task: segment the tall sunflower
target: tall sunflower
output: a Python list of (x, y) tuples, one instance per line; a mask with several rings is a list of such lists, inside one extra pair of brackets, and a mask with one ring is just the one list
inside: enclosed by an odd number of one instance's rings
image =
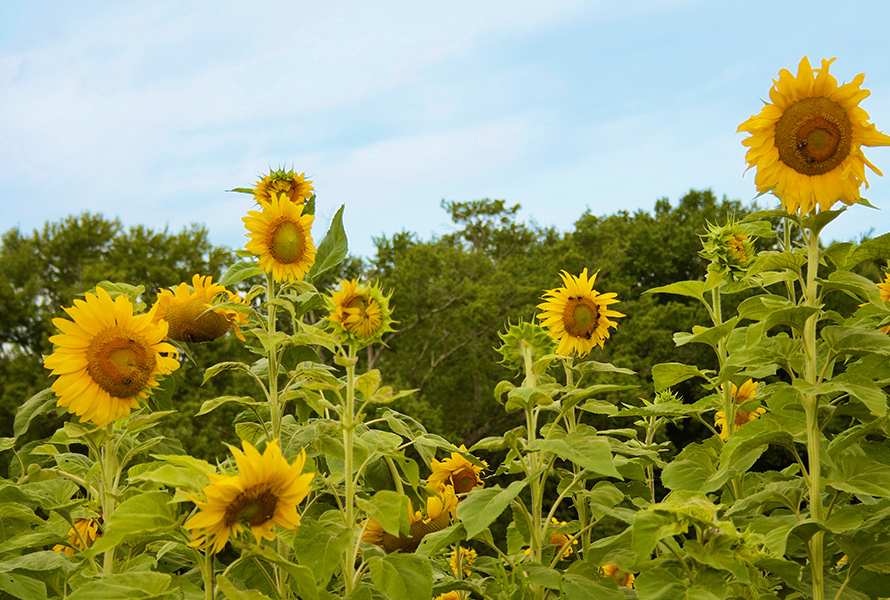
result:
[(224, 308), (214, 308), (214, 303), (227, 302), (244, 304), (242, 299), (218, 283), (213, 283), (211, 276), (193, 275), (191, 290), (188, 284), (183, 283), (171, 290), (160, 290), (156, 302), (155, 323), (163, 319), (169, 324), (168, 337), (172, 340), (191, 343), (207, 342), (219, 338), (232, 329), (237, 337), (245, 341), (239, 325), (247, 323), (247, 315), (234, 309)]
[(546, 291), (542, 298), (544, 302), (538, 305), (543, 312), (536, 317), (542, 321), (542, 326), (550, 329), (550, 335), (558, 342), (557, 353), (565, 356), (574, 351), (580, 356), (586, 356), (596, 345), (603, 347), (604, 340), (610, 337), (609, 327), (616, 328), (617, 324), (609, 318), (625, 317), (620, 313), (606, 307), (617, 302), (615, 293), (598, 293), (593, 287), (598, 271), (588, 278), (586, 267), (577, 278), (564, 271), (560, 274), (565, 286)]
[(275, 281), (301, 281), (315, 261), (316, 251), (311, 235), (311, 228), (314, 217), (303, 213), (303, 205), (292, 203), (284, 193), (272, 196), (270, 202), (260, 201), (261, 211), (249, 211), (248, 216), (243, 218), (250, 240), (246, 245), (247, 250), (259, 257), (259, 266), (267, 272), (271, 272)]
[(303, 204), (312, 194), (313, 189), (312, 180), (305, 180), (305, 173), (296, 174), (291, 170), (280, 169), (272, 172), (258, 180), (254, 189), (254, 197), (257, 202), (269, 202), (273, 197), (283, 193), (294, 203)]
[(401, 533), (397, 536), (387, 533), (376, 519), (371, 518), (364, 525), (365, 529), (361, 541), (376, 545), (389, 552), (402, 552), (411, 553), (415, 551), (425, 535), (441, 530), (448, 526), (455, 515), (458, 502), (454, 489), (450, 486), (444, 486), (437, 491), (436, 495), (427, 499), (426, 508), (426, 514), (420, 511), (410, 511), (410, 527), (408, 536)]
[(200, 511), (184, 524), (194, 539), (189, 545), (193, 547), (211, 548), (213, 553), (221, 552), (231, 536), (239, 537), (248, 527), (259, 545), (262, 539), (272, 540), (276, 537), (271, 528), (275, 525), (294, 530), (301, 522), (296, 506), (309, 494), (314, 473), (302, 473), (306, 458), (304, 450), (290, 465), (282, 455), (276, 439), (267, 444), (262, 456), (249, 442), (242, 441), (243, 453), (231, 447), (239, 473), (235, 475), (208, 474), (212, 483), (202, 489), (207, 502), (189, 496)]
[(391, 331), (392, 320), (388, 297), (384, 295), (377, 284), (369, 285), (360, 284), (355, 280), (341, 280), (339, 291), (334, 291), (328, 299), (329, 319), (347, 337), (354, 340), (367, 342), (377, 339), (387, 331)]
[(771, 104), (766, 104), (758, 115), (753, 116), (739, 126), (738, 130), (752, 134), (742, 143), (750, 148), (745, 156), (750, 168), (757, 167), (755, 182), (759, 192), (773, 191), (790, 215), (800, 210), (804, 215), (815, 211), (817, 204), (821, 210), (829, 210), (838, 200), (849, 205), (860, 200), (860, 185), (868, 186), (865, 174), (865, 165), (879, 175), (883, 174), (862, 154), (861, 146), (890, 145), (890, 137), (877, 131), (867, 112), (857, 105), (871, 92), (860, 88), (865, 76), (859, 73), (850, 83), (839, 86), (836, 79), (829, 73), (829, 67), (835, 59), (822, 60), (822, 68), (813, 70), (806, 56), (800, 61), (797, 78), (783, 68), (770, 91)]
[(97, 287), (96, 294), (86, 293), (84, 300), (74, 299), (74, 306), (64, 309), (72, 320), (57, 318), (52, 322), (62, 333), (49, 338), (56, 348), (44, 361), (44, 366), (58, 377), (50, 387), (58, 397), (57, 406), (68, 407), (68, 412), (78, 415), (82, 422), (91, 421), (101, 427), (130, 414), (131, 410), (139, 407), (138, 399), (147, 397), (152, 387), (158, 387), (158, 377), (178, 369), (177, 350), (165, 341), (168, 329), (167, 322), (153, 323), (155, 310), (134, 317), (132, 303), (125, 295), (112, 299), (104, 289)]
[[(431, 463), (432, 474), (427, 480), (427, 486), (431, 489), (440, 489), (446, 486), (452, 486), (456, 494), (463, 494), (469, 492), (475, 487), (482, 487), (484, 484), (480, 476), (483, 468), (475, 465), (458, 452), (452, 452), (450, 457), (440, 461), (433, 459)], [(459, 449), (466, 452), (466, 447), (462, 444)]]
[[(739, 387), (730, 382), (732, 387), (731, 392), (735, 404), (739, 405), (755, 397), (757, 388), (759, 384), (750, 379)], [(763, 407), (759, 407), (753, 411), (736, 410), (735, 417), (735, 430), (749, 422), (758, 418), (768, 411)], [(715, 425), (720, 427), (720, 438), (727, 442), (729, 434), (727, 426), (727, 420), (724, 411), (717, 411), (715, 414)]]

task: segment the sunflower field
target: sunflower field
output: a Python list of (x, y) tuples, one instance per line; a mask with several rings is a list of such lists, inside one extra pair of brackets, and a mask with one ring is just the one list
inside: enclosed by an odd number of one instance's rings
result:
[[(820, 232), (854, 203), (871, 205), (859, 195), (871, 165), (861, 148), (890, 144), (861, 107), (863, 74), (840, 86), (825, 59), (815, 70), (804, 57), (796, 75), (782, 69), (761, 112), (739, 125), (758, 192), (776, 197), (778, 205), (706, 224), (696, 245), (707, 275), (647, 288), (641, 298), (682, 297), (704, 318), (686, 331), (671, 330), (676, 357), (705, 356), (699, 364), (665, 359), (641, 374), (619, 360), (602, 360), (613, 336), (632, 316), (595, 263), (547, 274), (536, 308), (498, 332), (497, 357), (510, 375), (493, 387), (500, 430), (460, 445), (433, 431), (411, 404), (420, 387), (394, 386), (386, 370), (386, 341), (407, 326), (394, 318), (396, 292), (372, 278), (342, 277), (348, 250), (341, 206), (318, 243), (313, 236), (317, 199), (313, 182), (292, 170), (273, 170), (242, 191), (257, 203), (243, 218), (249, 241), (218, 282), (204, 272), (160, 292), (149, 306), (143, 281), (106, 281), (64, 305), (66, 317), (53, 319), (52, 351), (43, 358), (48, 388), (20, 402), (10, 436), (0, 440), (9, 475), (0, 480), (0, 597), (27, 600), (204, 599), (256, 600), (687, 599), (873, 599), (890, 597), (890, 429), (886, 391), (890, 377), (890, 274), (878, 281), (863, 274), (862, 264), (890, 262), (890, 233), (857, 243), (820, 243)], [(211, 414), (234, 415), (221, 421), (240, 442), (220, 449), (216, 462), (186, 452), (187, 441), (165, 433), (164, 423)], [(176, 379), (204, 347), (224, 339), (243, 350), (203, 370), (203, 382), (224, 392), (203, 402), (196, 414), (184, 414)], [(691, 422), (701, 434), (678, 449), (666, 440), (666, 429)], [(449, 205), (455, 215), (504, 215), (504, 204)], [(428, 346), (450, 335), (432, 328), (408, 362), (427, 360)], [(48, 418), (55, 428), (45, 439), (31, 440), (28, 430)], [(455, 397), (436, 412), (457, 420), (465, 404)], [(488, 230), (467, 227), (468, 240), (481, 248)], [(439, 362), (466, 347), (463, 342), (438, 353)], [(406, 239), (379, 242), (391, 251)]]

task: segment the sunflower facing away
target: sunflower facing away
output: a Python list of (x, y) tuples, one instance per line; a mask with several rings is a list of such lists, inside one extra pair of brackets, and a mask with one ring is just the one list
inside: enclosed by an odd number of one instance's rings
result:
[(260, 201), (261, 211), (249, 211), (247, 216), (243, 218), (250, 239), (246, 245), (247, 250), (259, 257), (259, 265), (265, 272), (271, 272), (275, 281), (301, 281), (315, 261), (316, 250), (311, 237), (311, 228), (314, 217), (303, 213), (303, 205), (292, 203), (284, 193), (272, 197), (269, 202)]
[(53, 552), (64, 552), (68, 557), (73, 557), (76, 552), (84, 549), (83, 543), (88, 549), (102, 534), (98, 531), (99, 524), (98, 519), (91, 518), (87, 519), (80, 519), (74, 523), (74, 528), (69, 529), (68, 534), (69, 535), (68, 544), (58, 544), (53, 547)]
[[(432, 474), (427, 480), (427, 487), (431, 489), (439, 489), (445, 486), (452, 486), (455, 493), (460, 494), (469, 493), (475, 486), (482, 487), (484, 484), (480, 476), (483, 468), (475, 465), (458, 452), (452, 452), (449, 458), (440, 461), (433, 459), (431, 463)], [(462, 444), (459, 449), (466, 452), (466, 447)]]
[[(756, 397), (757, 383), (749, 379), (739, 387), (732, 383), (732, 394), (735, 404), (741, 404), (750, 399)], [(735, 428), (736, 430), (743, 425), (758, 418), (767, 412), (766, 408), (762, 407), (758, 407), (755, 411), (736, 410), (735, 421)], [(715, 425), (720, 427), (720, 438), (724, 441), (728, 441), (729, 432), (728, 431), (726, 417), (724, 411), (717, 411), (715, 414)]]
[(138, 399), (148, 397), (151, 388), (159, 385), (158, 378), (179, 368), (176, 349), (165, 341), (168, 329), (167, 322), (153, 323), (155, 309), (134, 317), (132, 303), (125, 295), (113, 299), (103, 288), (97, 288), (96, 294), (86, 293), (84, 300), (75, 299), (73, 307), (63, 308), (72, 320), (57, 318), (52, 322), (62, 333), (49, 338), (56, 348), (44, 361), (44, 366), (58, 377), (50, 387), (58, 397), (57, 406), (68, 407), (68, 412), (78, 415), (82, 422), (91, 421), (101, 427), (130, 414), (131, 410), (139, 407)]
[(600, 569), (605, 577), (609, 577), (613, 579), (619, 587), (633, 588), (635, 578), (634, 574), (622, 572), (615, 564), (607, 564)]
[(592, 289), (598, 272), (588, 278), (586, 267), (577, 278), (564, 271), (560, 274), (565, 286), (546, 291), (543, 297), (544, 302), (537, 306), (544, 312), (536, 316), (542, 321), (542, 326), (550, 329), (550, 334), (558, 343), (556, 353), (565, 356), (574, 351), (581, 357), (585, 356), (597, 345), (603, 347), (604, 340), (610, 337), (609, 327), (616, 328), (617, 324), (609, 318), (625, 317), (622, 313), (608, 309), (608, 306), (617, 302), (615, 293), (602, 294)]
[(815, 211), (817, 203), (821, 210), (829, 210), (838, 200), (848, 205), (860, 201), (860, 186), (866, 183), (865, 165), (878, 174), (883, 174), (866, 159), (860, 147), (890, 145), (890, 137), (877, 131), (874, 125), (868, 122), (869, 115), (857, 104), (871, 93), (860, 88), (865, 76), (861, 73), (849, 83), (839, 86), (836, 79), (829, 73), (829, 67), (834, 60), (822, 60), (822, 68), (812, 69), (806, 56), (800, 62), (797, 78), (783, 68), (770, 91), (771, 104), (766, 104), (760, 112), (740, 125), (738, 130), (752, 134), (742, 143), (750, 148), (745, 156), (750, 168), (757, 167), (755, 182), (759, 192), (773, 191), (790, 215), (800, 210), (804, 215)]
[(400, 534), (396, 536), (385, 531), (378, 520), (371, 518), (365, 523), (362, 541), (376, 545), (390, 553), (395, 552), (413, 553), (417, 548), (425, 535), (441, 530), (448, 526), (455, 515), (458, 502), (454, 489), (450, 486), (444, 486), (437, 491), (436, 495), (427, 499), (425, 516), (421, 511), (410, 511), (410, 526), (409, 535)]
[(282, 169), (272, 172), (257, 182), (254, 191), (254, 197), (257, 202), (269, 202), (272, 197), (284, 193), (293, 203), (302, 204), (312, 195), (313, 188), (311, 180), (305, 180), (305, 173), (295, 174), (292, 170), (286, 171)]
[(339, 291), (334, 291), (329, 298), (328, 302), (330, 314), (329, 318), (347, 337), (357, 340), (367, 341), (377, 338), (387, 331), (392, 331), (391, 326), (392, 320), (388, 302), (389, 298), (385, 296), (377, 285), (368, 286), (360, 284), (355, 280), (341, 280)]
[(309, 493), (314, 473), (302, 473), (306, 458), (304, 450), (290, 465), (282, 455), (276, 439), (267, 444), (262, 456), (249, 442), (242, 441), (243, 453), (232, 447), (232, 451), (239, 471), (236, 475), (208, 474), (212, 483), (202, 489), (207, 502), (189, 496), (200, 511), (184, 524), (194, 539), (189, 545), (193, 547), (211, 548), (212, 553), (218, 553), (223, 549), (231, 536), (238, 537), (249, 528), (258, 545), (262, 539), (272, 540), (276, 537), (271, 528), (275, 525), (294, 530), (301, 523), (297, 506)]
[(233, 329), (237, 337), (245, 341), (239, 325), (247, 323), (247, 315), (233, 309), (213, 307), (214, 303), (223, 302), (243, 303), (242, 299), (218, 283), (212, 283), (212, 277), (195, 274), (192, 280), (192, 286), (183, 283), (171, 290), (160, 289), (156, 303), (155, 323), (164, 319), (168, 324), (168, 338), (177, 341), (191, 343), (197, 343), (215, 340)]

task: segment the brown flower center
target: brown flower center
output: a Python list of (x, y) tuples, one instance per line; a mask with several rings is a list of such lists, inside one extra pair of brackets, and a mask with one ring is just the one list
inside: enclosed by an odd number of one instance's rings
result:
[(152, 373), (156, 367), (156, 356), (144, 338), (116, 325), (99, 332), (93, 339), (87, 349), (87, 371), (95, 383), (113, 397), (120, 398), (132, 398), (144, 389)]
[(469, 492), (476, 486), (477, 480), (476, 474), (471, 465), (467, 465), (458, 472), (453, 474), (451, 478), (455, 493), (460, 494)]
[(264, 489), (249, 489), (242, 492), (230, 503), (226, 510), (223, 521), (227, 527), (231, 527), (237, 522), (244, 522), (251, 526), (260, 526), (273, 518), (278, 502), (278, 498), (271, 490)]
[(599, 307), (591, 300), (583, 296), (569, 297), (563, 315), (564, 328), (571, 336), (590, 339), (598, 324), (599, 316)]
[(232, 327), (229, 319), (223, 314), (212, 311), (204, 312), (212, 306), (200, 298), (194, 298), (186, 302), (169, 307), (164, 318), (169, 323), (168, 337), (173, 340), (191, 343), (200, 343), (214, 340), (224, 335)]
[(787, 107), (775, 127), (775, 142), (781, 161), (800, 173), (810, 176), (824, 174), (838, 167), (848, 155), (852, 147), (852, 126), (845, 109), (835, 102), (823, 97), (802, 99)]
[(277, 262), (285, 264), (291, 264), (299, 261), (303, 255), (305, 237), (302, 229), (299, 224), (286, 217), (282, 217), (272, 225), (269, 237), (269, 251)]

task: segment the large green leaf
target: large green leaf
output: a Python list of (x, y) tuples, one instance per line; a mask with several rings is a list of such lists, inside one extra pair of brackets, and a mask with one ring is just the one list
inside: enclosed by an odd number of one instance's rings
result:
[(116, 546), (129, 537), (146, 535), (175, 529), (178, 525), (178, 520), (170, 504), (172, 496), (165, 492), (147, 492), (129, 498), (119, 505), (107, 523), (105, 534), (89, 549), (83, 552), (83, 556), (94, 556)]
[(828, 477), (827, 483), (835, 489), (856, 494), (863, 494), (881, 497), (890, 498), (890, 466), (865, 455), (851, 452), (840, 459), (837, 473)]
[(39, 415), (49, 411), (56, 406), (57, 398), (51, 389), (46, 389), (33, 396), (20, 406), (16, 413), (13, 425), (14, 438), (18, 438), (26, 432), (32, 420)]
[(243, 590), (236, 587), (223, 574), (217, 575), (217, 584), (219, 589), (224, 595), (227, 600), (272, 600), (270, 597), (254, 589)]
[(232, 265), (222, 277), (219, 282), (223, 285), (227, 287), (256, 275), (262, 272), (256, 263), (252, 262), (239, 262)]
[(527, 485), (527, 480), (513, 481), (507, 488), (503, 489), (498, 486), (483, 489), (475, 488), (458, 506), (457, 514), (466, 529), (468, 538), (472, 538), (488, 527), (506, 508), (510, 503)]
[(347, 537), (349, 532), (341, 527), (339, 531), (330, 531), (318, 519), (303, 519), (300, 525), (293, 534), (293, 541), (291, 545), (297, 562), (309, 568), (314, 573), (317, 584), (322, 589), (326, 586), (338, 565), (340, 558), (348, 543)]
[(388, 490), (380, 490), (368, 501), (357, 499), (359, 507), (367, 513), (369, 517), (376, 519), (387, 533), (397, 536), (401, 532), (407, 535), (410, 529), (410, 504), (407, 496)]
[(331, 269), (342, 262), (346, 257), (348, 249), (348, 240), (342, 222), (344, 206), (341, 206), (336, 213), (324, 238), (317, 247), (316, 259), (306, 276), (306, 281), (314, 281), (322, 273)]
[(429, 560), (410, 554), (392, 554), (382, 558), (376, 557), (369, 561), (371, 578), (378, 590), (384, 593), (392, 600), (414, 600), (431, 598), (432, 592), (432, 568)]
[(527, 446), (527, 451), (545, 451), (550, 452), (583, 468), (596, 473), (621, 479), (621, 474), (617, 471), (608, 437), (592, 437), (575, 433), (567, 435), (564, 439), (536, 440)]
[(707, 378), (706, 374), (693, 365), (689, 365), (670, 362), (672, 363), (661, 363), (657, 364), (652, 367), (652, 375), (656, 393), (660, 392), (689, 379), (695, 377)]
[(705, 281), (691, 280), (693, 281), (681, 281), (668, 285), (654, 288), (647, 290), (643, 293), (660, 293), (671, 294), (689, 297), (697, 299), (704, 303), (704, 295)]
[[(149, 600), (169, 597), (172, 592), (170, 591), (171, 575), (148, 571), (106, 575), (83, 585), (67, 596), (67, 600)], [(178, 596), (178, 590), (174, 593)]]
[[(15, 573), (6, 573), (0, 572), (0, 590), (8, 593), (10, 597), (22, 600), (46, 600), (47, 596), (46, 587), (44, 583), (26, 575)], [(74, 597), (73, 594), (67, 597), (69, 599)], [(106, 600), (114, 600), (110, 598)]]

